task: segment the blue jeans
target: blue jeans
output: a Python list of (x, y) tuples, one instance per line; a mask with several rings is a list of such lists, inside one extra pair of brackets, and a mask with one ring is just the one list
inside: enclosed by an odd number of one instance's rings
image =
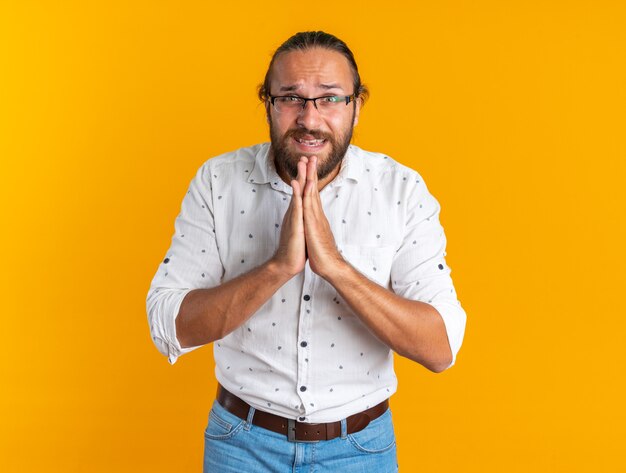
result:
[(342, 435), (334, 439), (310, 443), (302, 442), (290, 442), (285, 435), (276, 433), (250, 423), (255, 409), (251, 408), (247, 420), (243, 420), (227, 411), (215, 400), (209, 416), (209, 421), (205, 432), (204, 473), (317, 473), (330, 472), (353, 473), (394, 473), (398, 471), (395, 439), (390, 409), (374, 420), (364, 429), (352, 434), (346, 434), (346, 421), (342, 420)]

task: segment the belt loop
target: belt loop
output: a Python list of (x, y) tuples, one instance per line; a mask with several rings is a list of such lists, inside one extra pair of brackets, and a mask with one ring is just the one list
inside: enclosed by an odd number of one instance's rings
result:
[(347, 437), (347, 421), (346, 419), (342, 419), (340, 422), (341, 426), (341, 439), (344, 439), (344, 441)]
[(252, 425), (253, 418), (255, 413), (255, 408), (251, 406), (250, 407), (246, 421), (244, 428), (247, 431), (249, 431)]

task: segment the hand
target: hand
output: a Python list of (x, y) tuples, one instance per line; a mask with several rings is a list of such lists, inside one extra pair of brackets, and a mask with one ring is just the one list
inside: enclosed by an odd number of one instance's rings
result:
[[(310, 267), (315, 273), (328, 280), (345, 262), (337, 249), (333, 234), (328, 221), (324, 213), (318, 189), (317, 156), (312, 156), (306, 164), (306, 182), (303, 192), (303, 202), (304, 232)], [(300, 174), (301, 159), (298, 168)]]
[(302, 157), (298, 164), (298, 172), (297, 179), (291, 181), (292, 191), (292, 199), (283, 219), (278, 249), (273, 259), (290, 278), (304, 269), (306, 259), (306, 248), (304, 231), (303, 208), (303, 204), (302, 193), (305, 186), (308, 158)]

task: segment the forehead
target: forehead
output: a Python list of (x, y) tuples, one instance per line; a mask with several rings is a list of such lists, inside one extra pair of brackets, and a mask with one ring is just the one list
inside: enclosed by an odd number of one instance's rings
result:
[(302, 51), (298, 50), (281, 54), (276, 59), (273, 65), (271, 75), (271, 90), (273, 94), (288, 91), (296, 91), (300, 89), (318, 89), (322, 90), (337, 89), (348, 94), (352, 93), (353, 74), (349, 62), (341, 53), (323, 48), (313, 48)]

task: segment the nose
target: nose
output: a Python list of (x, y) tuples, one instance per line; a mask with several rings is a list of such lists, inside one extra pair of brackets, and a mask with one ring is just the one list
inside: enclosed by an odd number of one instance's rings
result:
[(310, 130), (314, 129), (318, 129), (321, 123), (322, 119), (320, 113), (312, 101), (307, 101), (302, 109), (299, 113), (296, 122), (300, 126), (301, 126)]

